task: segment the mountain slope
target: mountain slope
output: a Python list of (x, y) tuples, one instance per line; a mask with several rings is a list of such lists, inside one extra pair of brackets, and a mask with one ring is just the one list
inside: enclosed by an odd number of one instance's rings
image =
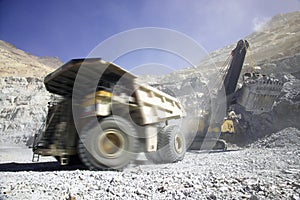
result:
[[(284, 14), (280, 14), (275, 16), (258, 30), (245, 38), (249, 42), (250, 46), (245, 59), (244, 67), (244, 71), (251, 70), (252, 67), (257, 66), (261, 67), (263, 73), (273, 73), (279, 75), (286, 73), (296, 73), (300, 71), (300, 47), (300, 11)], [(157, 77), (151, 77), (147, 76), (142, 78), (145, 81), (164, 83), (180, 81), (189, 77), (193, 77), (195, 73), (201, 73), (203, 82), (211, 78), (210, 77), (215, 75), (218, 67), (222, 67), (229, 56), (230, 56), (231, 50), (235, 48), (236, 44), (235, 43), (217, 50), (211, 53), (203, 59), (196, 68), (192, 68), (192, 67), (180, 70), (168, 75)]]
[(50, 100), (51, 96), (44, 87), (43, 80), (44, 76), (53, 71), (55, 67), (61, 66), (62, 62), (58, 58), (44, 57), (38, 57), (25, 52), (6, 42), (0, 40), (0, 144), (3, 143), (14, 144), (19, 143), (23, 144), (27, 141), (28, 137), (34, 134), (36, 130), (40, 127), (47, 113), (47, 102)]
[(59, 59), (47, 58), (47, 61), (44, 57), (40, 58), (36, 56), (27, 53), (4, 41), (0, 40), (0, 77), (43, 77), (47, 74), (53, 71), (53, 66), (51, 63), (55, 62), (56, 67), (57, 67), (63, 64)]

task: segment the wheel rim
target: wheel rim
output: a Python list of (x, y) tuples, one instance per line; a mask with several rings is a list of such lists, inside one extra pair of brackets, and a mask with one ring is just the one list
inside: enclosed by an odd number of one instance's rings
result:
[(102, 155), (107, 158), (115, 158), (121, 155), (122, 151), (124, 150), (125, 144), (125, 140), (122, 134), (119, 130), (113, 129), (107, 129), (109, 130), (105, 130), (98, 138), (98, 148)]
[(182, 154), (183, 148), (183, 139), (181, 135), (177, 134), (175, 136), (174, 148), (175, 146), (175, 151), (180, 154), (181, 152)]

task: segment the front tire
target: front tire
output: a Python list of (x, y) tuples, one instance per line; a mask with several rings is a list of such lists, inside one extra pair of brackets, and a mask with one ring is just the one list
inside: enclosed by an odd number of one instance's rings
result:
[(121, 117), (117, 116), (109, 117), (103, 119), (99, 122), (92, 122), (84, 127), (79, 141), (78, 148), (78, 152), (80, 157), (82, 161), (88, 168), (93, 170), (104, 169), (121, 169), (128, 165), (131, 161), (136, 159), (138, 148), (139, 140), (138, 142), (137, 133), (131, 124), (126, 120)]
[(161, 156), (165, 162), (171, 163), (183, 160), (184, 157), (186, 152), (186, 141), (184, 136), (177, 125), (171, 125), (166, 127), (165, 132), (159, 145), (160, 146), (165, 149), (161, 152)]

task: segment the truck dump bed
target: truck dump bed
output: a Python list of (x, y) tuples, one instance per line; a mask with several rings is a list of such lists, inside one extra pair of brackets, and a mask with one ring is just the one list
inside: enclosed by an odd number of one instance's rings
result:
[(144, 125), (160, 122), (170, 119), (180, 118), (185, 115), (183, 108), (180, 103), (176, 98), (145, 84), (139, 84), (136, 80), (136, 76), (116, 65), (116, 64), (104, 61), (98, 58), (89, 58), (85, 59), (73, 59), (45, 77), (44, 82), (46, 88), (49, 92), (69, 98), (75, 97), (79, 102), (87, 96), (96, 92), (100, 87), (113, 93), (112, 98), (112, 106), (122, 103), (129, 104), (129, 98), (134, 99), (134, 103), (139, 111), (137, 118), (139, 118), (140, 123)]
[(71, 97), (73, 92), (74, 83), (76, 79), (81, 83), (76, 86), (84, 87), (82, 92), (86, 93), (90, 92), (89, 88), (95, 90), (96, 85), (92, 86), (91, 84), (94, 84), (94, 81), (100, 79), (105, 81), (106, 80), (112, 83), (118, 82), (121, 78), (124, 80), (131, 82), (136, 78), (136, 76), (116, 65), (116, 64), (104, 61), (99, 58), (88, 58), (84, 59), (74, 59), (68, 62), (56, 70), (45, 77), (44, 82), (47, 90), (52, 93), (67, 97)]

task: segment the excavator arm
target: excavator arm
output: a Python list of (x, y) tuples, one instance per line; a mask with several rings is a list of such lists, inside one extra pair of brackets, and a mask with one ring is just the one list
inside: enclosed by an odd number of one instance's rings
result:
[(232, 59), (231, 60), (230, 65), (224, 79), (223, 83), (223, 87), (222, 90), (224, 87), (227, 102), (227, 106), (229, 106), (231, 102), (234, 92), (235, 92), (239, 77), (240, 77), (241, 72), (245, 57), (247, 50), (249, 47), (249, 43), (245, 40), (240, 40), (237, 44), (236, 48), (231, 52)]
[[(225, 66), (225, 70), (222, 70), (224, 74), (220, 74), (223, 78), (222, 83), (217, 93), (216, 98), (212, 100), (211, 118), (213, 127), (210, 127), (209, 131), (212, 130), (212, 132), (220, 132), (223, 124), (223, 127), (225, 127), (224, 122), (224, 117), (231, 121), (235, 119), (226, 115), (229, 108), (232, 103), (232, 101), (236, 88), (240, 75), (244, 61), (247, 50), (249, 46), (248, 42), (245, 40), (240, 40), (237, 44), (236, 48), (232, 50), (231, 54), (231, 58), (229, 66)], [(229, 129), (232, 130), (234, 129)]]

